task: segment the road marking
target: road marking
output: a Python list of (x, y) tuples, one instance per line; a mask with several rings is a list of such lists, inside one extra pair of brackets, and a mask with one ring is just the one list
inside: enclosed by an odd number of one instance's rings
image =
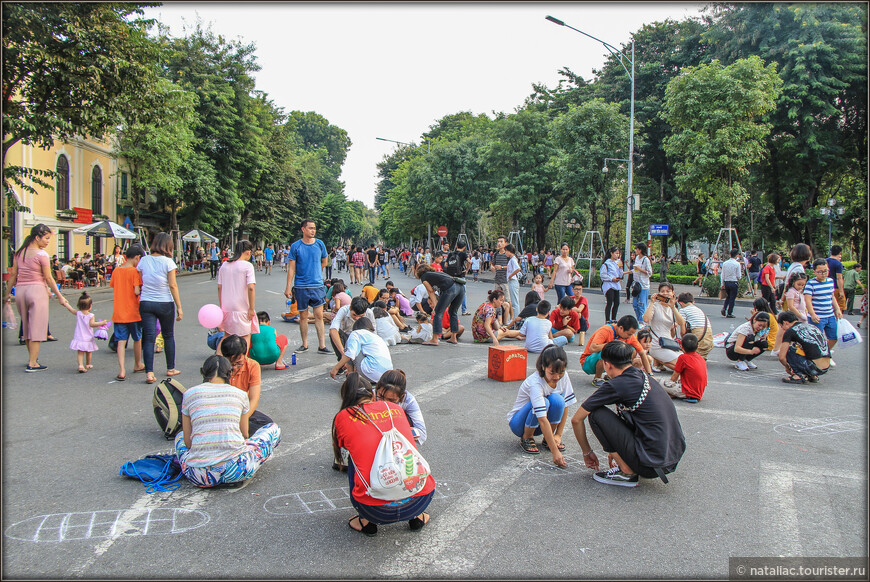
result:
[(484, 514), (503, 492), (511, 490), (512, 486), (526, 471), (528, 458), (515, 457), (493, 471), (470, 492), (433, 518), (437, 523), (421, 532), (421, 543), (403, 545), (378, 571), (379, 576), (410, 578), (421, 576), (430, 577), (462, 577), (467, 575), (481, 558), (490, 551), (490, 547), (499, 537), (493, 534), (489, 540), (482, 539), (470, 544), (457, 536), (457, 532), (462, 532)]
[(196, 285), (199, 285), (211, 283), (213, 281), (210, 279), (208, 280), (196, 283)]
[(266, 289), (265, 292), (277, 295), (283, 295), (283, 293), (271, 290)]
[(267, 391), (279, 386), (291, 385), (299, 382), (306, 381), (321, 375), (327, 374), (330, 369), (335, 366), (333, 362), (321, 362), (323, 363), (314, 364), (303, 369), (299, 369), (295, 372), (291, 370), (277, 371), (273, 370), (275, 375), (269, 377), (261, 382), (261, 391)]
[(714, 409), (700, 408), (693, 405), (679, 408), (679, 414), (694, 414), (694, 413), (735, 418), (739, 419), (756, 421), (767, 424), (799, 423), (808, 425), (813, 425), (818, 423), (820, 419), (804, 417), (791, 417), (748, 411), (721, 409)]

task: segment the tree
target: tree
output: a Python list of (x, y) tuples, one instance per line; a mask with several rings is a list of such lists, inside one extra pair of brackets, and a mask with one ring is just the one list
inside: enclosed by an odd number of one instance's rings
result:
[(688, 69), (670, 81), (665, 94), (666, 119), (675, 132), (663, 142), (666, 152), (675, 162), (677, 188), (684, 192), (691, 192), (697, 200), (709, 207), (723, 210), (725, 227), (731, 228), (731, 209), (743, 203), (747, 194), (740, 180), (748, 174), (750, 164), (760, 161), (764, 155), (764, 140), (770, 129), (770, 124), (763, 121), (763, 116), (774, 108), (782, 82), (776, 73), (776, 63), (765, 66), (759, 57), (754, 56), (723, 67), (718, 61)]
[(55, 139), (63, 140), (86, 135), (99, 137), (116, 126), (122, 112), (143, 107), (138, 100), (156, 80), (159, 48), (146, 34), (153, 21), (140, 18), (143, 8), (154, 4), (114, 3), (5, 3), (2, 12), (3, 44), (3, 182), (9, 208), (20, 208), (11, 193), (11, 185), (36, 193), (22, 178), (29, 177), (41, 186), (54, 189), (47, 179), (54, 176), (53, 169), (29, 171), (22, 167), (6, 165), (6, 153), (18, 142), (43, 148), (51, 147)]
[[(866, 208), (867, 138), (867, 5), (839, 3), (795, 4), (744, 4), (720, 5), (710, 18), (711, 26), (705, 36), (718, 51), (718, 55), (724, 62), (759, 54), (765, 61), (777, 63), (783, 85), (776, 109), (770, 116), (772, 129), (766, 141), (769, 154), (758, 166), (759, 186), (774, 210), (774, 215), (787, 231), (791, 242), (812, 242), (819, 227), (827, 228), (818, 208), (831, 194), (824, 186), (837, 184), (839, 175), (849, 173), (865, 183), (862, 206)], [(862, 255), (866, 257), (866, 214), (865, 210), (856, 234), (864, 240)]]

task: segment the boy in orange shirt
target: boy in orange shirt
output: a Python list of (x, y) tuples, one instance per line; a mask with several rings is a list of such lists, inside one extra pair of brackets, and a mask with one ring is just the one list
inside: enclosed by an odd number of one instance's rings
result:
[(142, 358), (142, 332), (141, 317), (139, 311), (139, 296), (142, 284), (141, 276), (136, 267), (144, 252), (141, 246), (137, 244), (132, 244), (125, 253), (126, 259), (125, 263), (113, 271), (110, 284), (113, 289), (114, 302), (112, 319), (114, 326), (114, 335), (117, 342), (117, 352), (119, 364), (119, 373), (115, 379), (119, 381), (126, 380), (125, 361), (125, 350), (128, 337), (133, 340), (134, 352), (134, 372), (143, 372), (145, 368)]
[(607, 324), (596, 330), (588, 342), (580, 359), (581, 366), (584, 372), (593, 376), (592, 384), (597, 387), (601, 387), (604, 383), (602, 376), (604, 372), (603, 362), (601, 358), (601, 351), (608, 342), (615, 340), (620, 340), (634, 347), (641, 360), (643, 368), (647, 374), (652, 374), (650, 362), (646, 352), (636, 338), (638, 327), (637, 319), (631, 315), (625, 315), (615, 324)]

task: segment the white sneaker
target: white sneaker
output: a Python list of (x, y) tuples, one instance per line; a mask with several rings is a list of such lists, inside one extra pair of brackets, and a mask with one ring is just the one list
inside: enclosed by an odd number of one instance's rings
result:
[(663, 385), (666, 387), (674, 387), (679, 386), (679, 381), (672, 381), (669, 379), (664, 381)]
[(835, 368), (836, 364), (833, 359), (832, 357), (830, 360), (830, 366)]
[(651, 366), (651, 370), (656, 373), (663, 373), (665, 370), (662, 368), (657, 367), (655, 366)]
[(754, 363), (750, 361), (747, 361), (745, 362), (748, 368), (748, 369), (752, 370), (757, 369), (758, 366), (754, 364)]
[(735, 364), (735, 368), (741, 371), (748, 371), (749, 369), (745, 361), (737, 361)]

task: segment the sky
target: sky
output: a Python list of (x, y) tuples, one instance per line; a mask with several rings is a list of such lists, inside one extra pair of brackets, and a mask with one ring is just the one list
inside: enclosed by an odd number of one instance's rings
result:
[(463, 111), (493, 116), (493, 112), (513, 112), (532, 92), (533, 82), (555, 87), (561, 78), (557, 70), (566, 67), (587, 79), (604, 64), (608, 52), (601, 44), (577, 32), (545, 20), (547, 14), (617, 47), (630, 41), (630, 34), (651, 22), (699, 16), (703, 3), (614, 2), (604, 3), (340, 3), (166, 2), (162, 6), (146, 9), (146, 16), (166, 24), (174, 37), (193, 29), (198, 18), (224, 37), (255, 44), (257, 61), (262, 69), (255, 73), (256, 86), (286, 111), (314, 111), (347, 132), (352, 143), (341, 176), (347, 197), (373, 207), (377, 181), (377, 163), (399, 146), (376, 138), (421, 144), (421, 135), (442, 116)]

